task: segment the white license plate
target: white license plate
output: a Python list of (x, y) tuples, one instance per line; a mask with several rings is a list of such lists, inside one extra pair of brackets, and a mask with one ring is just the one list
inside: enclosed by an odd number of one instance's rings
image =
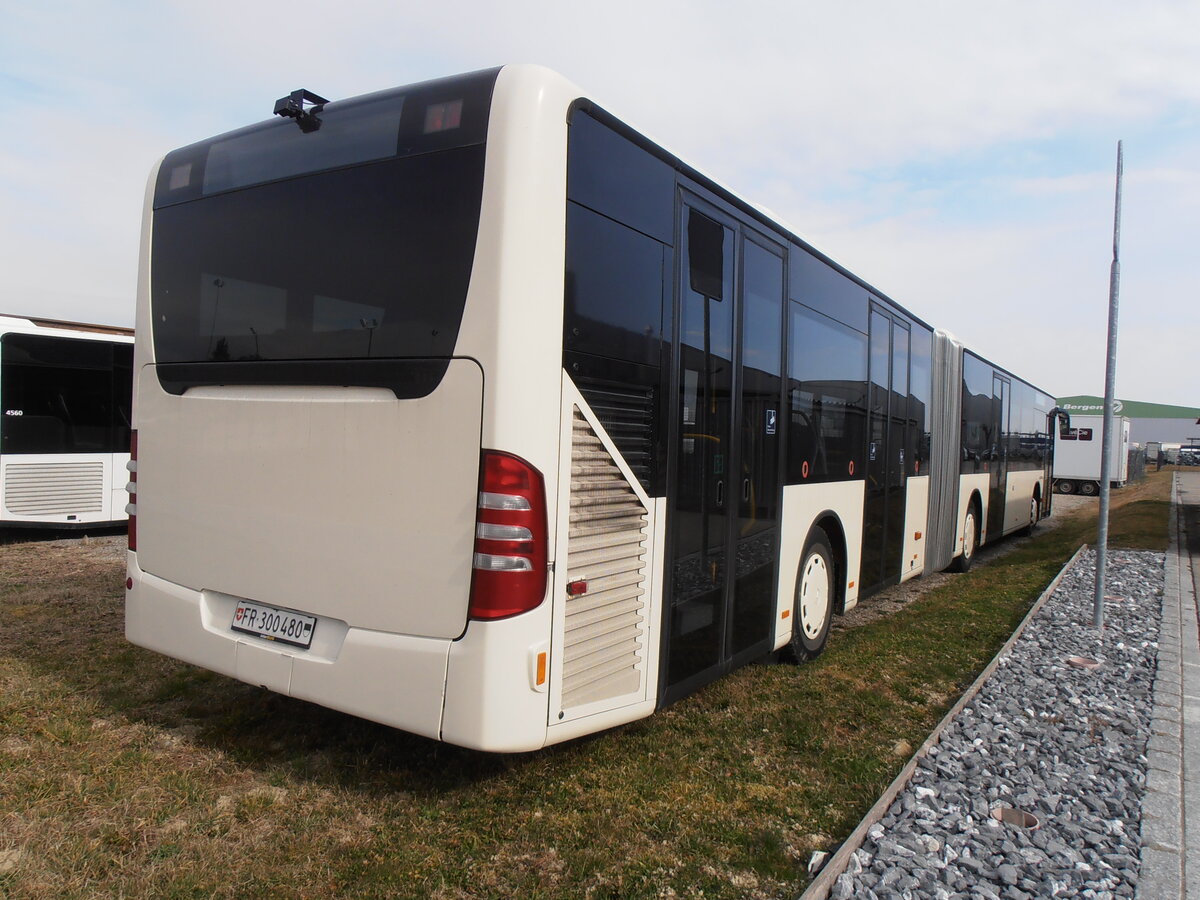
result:
[(242, 600), (236, 607), (231, 625), (233, 630), (254, 635), (274, 641), (304, 648), (308, 648), (311, 644), (316, 622), (316, 617)]

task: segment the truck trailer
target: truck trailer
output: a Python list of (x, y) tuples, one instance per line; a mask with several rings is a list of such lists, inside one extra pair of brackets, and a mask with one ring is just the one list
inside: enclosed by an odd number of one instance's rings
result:
[[(1099, 494), (1101, 473), (1103, 416), (1072, 415), (1069, 427), (1060, 427), (1055, 435), (1053, 474), (1053, 487), (1056, 492), (1066, 494), (1076, 493), (1091, 496)], [(1123, 487), (1128, 479), (1128, 457), (1130, 445), (1130, 419), (1116, 416), (1113, 421), (1114, 432), (1110, 450), (1110, 486)]]

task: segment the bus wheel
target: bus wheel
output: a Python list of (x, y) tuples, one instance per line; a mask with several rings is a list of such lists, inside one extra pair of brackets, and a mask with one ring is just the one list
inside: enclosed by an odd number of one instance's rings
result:
[(967, 572), (971, 567), (977, 544), (977, 518), (975, 506), (973, 502), (969, 507), (964, 524), (964, 536), (962, 553), (954, 559), (950, 567), (952, 571), (963, 573)]
[(816, 658), (825, 647), (831, 623), (834, 603), (834, 570), (831, 547), (823, 531), (818, 530), (803, 553), (797, 584), (793, 614), (793, 629), (791, 645), (796, 661), (801, 662)]
[(1055, 483), (1055, 489), (1062, 494), (1070, 494), (1074, 492), (1075, 488), (1074, 482), (1067, 480), (1062, 480)]
[(1093, 482), (1089, 482), (1085, 481), (1080, 483), (1079, 490), (1080, 494), (1087, 496), (1096, 496), (1099, 492), (1099, 488), (1097, 484)]
[(1030, 516), (1029, 523), (1023, 532), (1027, 535), (1033, 535), (1041, 518), (1040, 502), (1037, 497), (1032, 497), (1030, 504)]

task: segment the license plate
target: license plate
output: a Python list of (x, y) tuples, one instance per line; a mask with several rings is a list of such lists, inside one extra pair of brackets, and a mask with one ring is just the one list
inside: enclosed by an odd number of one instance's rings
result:
[(271, 640), (307, 649), (311, 644), (316, 622), (316, 617), (293, 612), (243, 600), (236, 607), (231, 625), (233, 630), (254, 635)]

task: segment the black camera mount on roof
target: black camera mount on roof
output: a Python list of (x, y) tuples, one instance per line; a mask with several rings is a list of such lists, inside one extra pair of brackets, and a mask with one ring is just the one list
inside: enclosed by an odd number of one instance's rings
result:
[[(305, 89), (299, 89), (276, 101), (273, 114), (295, 119), (302, 132), (309, 133), (318, 130), (322, 121), (316, 116), (329, 101), (312, 92)], [(305, 103), (310, 104), (310, 108), (305, 108)]]

